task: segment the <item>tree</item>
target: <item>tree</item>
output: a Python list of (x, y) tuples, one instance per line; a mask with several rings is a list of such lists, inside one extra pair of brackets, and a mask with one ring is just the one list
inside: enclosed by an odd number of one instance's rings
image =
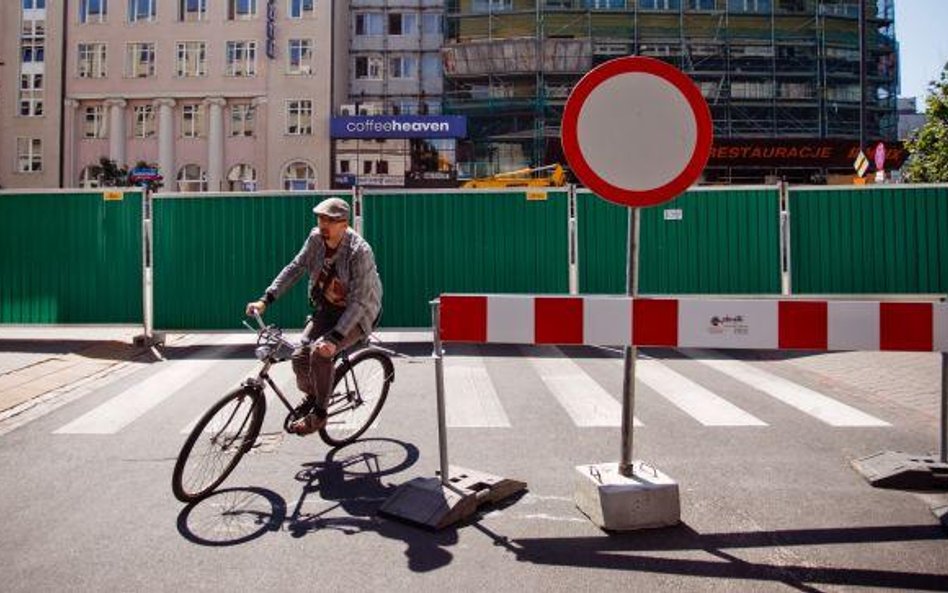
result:
[(906, 142), (909, 156), (906, 168), (907, 181), (918, 183), (948, 182), (948, 64), (946, 64), (938, 81), (932, 81), (929, 85), (929, 95), (926, 100), (926, 108), (927, 122)]

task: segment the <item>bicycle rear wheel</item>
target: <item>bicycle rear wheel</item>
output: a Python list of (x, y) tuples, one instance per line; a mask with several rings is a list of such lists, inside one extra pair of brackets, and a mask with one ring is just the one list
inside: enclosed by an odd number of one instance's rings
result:
[(385, 401), (390, 385), (394, 378), (394, 369), (392, 361), (385, 353), (374, 350), (365, 350), (354, 355), (336, 371), (333, 393), (327, 406), (328, 417), (326, 426), (320, 430), (320, 436), (327, 444), (338, 447), (352, 442), (364, 433), (376, 419)]
[(242, 385), (226, 395), (206, 412), (198, 422), (181, 449), (173, 472), (172, 487), (175, 497), (185, 503), (195, 502), (207, 496), (226, 479), (246, 452), (252, 447), (261, 428), (265, 412), (265, 400), (261, 391)]

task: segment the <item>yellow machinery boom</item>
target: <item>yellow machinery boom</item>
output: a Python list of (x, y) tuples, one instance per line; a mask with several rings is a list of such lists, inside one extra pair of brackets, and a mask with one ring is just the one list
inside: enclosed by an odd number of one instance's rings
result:
[[(526, 187), (560, 187), (566, 184), (566, 176), (563, 167), (559, 164), (555, 164), (536, 168), (526, 168), (494, 175), (489, 177), (472, 179), (463, 184), (461, 188), (503, 188)], [(536, 175), (546, 171), (550, 172), (545, 175)]]

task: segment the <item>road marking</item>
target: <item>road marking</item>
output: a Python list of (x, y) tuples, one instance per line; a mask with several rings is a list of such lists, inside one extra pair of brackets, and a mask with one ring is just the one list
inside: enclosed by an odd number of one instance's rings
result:
[(114, 434), (198, 378), (219, 362), (234, 347), (224, 345), (202, 349), (198, 358), (170, 362), (167, 367), (121, 393), (70, 423), (54, 431), (55, 434)]
[(483, 358), (477, 355), (476, 347), (461, 345), (452, 346), (452, 356), (444, 357), (445, 404), (446, 424), (451, 427), (510, 427), (510, 423), (488, 372)]
[(767, 424), (705, 388), (656, 360), (641, 359), (636, 361), (636, 378), (702, 424), (706, 426), (766, 426)]
[[(521, 350), (546, 386), (578, 427), (621, 427), (622, 406), (619, 401), (604, 389), (581, 368), (557, 348), (546, 348), (531, 346), (522, 346)], [(638, 419), (634, 418), (634, 426), (643, 426)], [(554, 352), (557, 356), (549, 356)]]
[(767, 394), (786, 404), (818, 419), (832, 426), (841, 427), (873, 427), (890, 426), (889, 423), (835, 400), (823, 394), (800, 385), (747, 363), (729, 357), (719, 352), (701, 349), (682, 349), (682, 353), (695, 360), (757, 390)]

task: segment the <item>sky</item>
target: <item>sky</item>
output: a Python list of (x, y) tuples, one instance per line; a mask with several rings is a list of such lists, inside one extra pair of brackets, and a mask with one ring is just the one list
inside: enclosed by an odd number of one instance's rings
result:
[(927, 94), (928, 83), (939, 78), (941, 72), (948, 59), (948, 0), (895, 0), (895, 18), (896, 36), (900, 50), (900, 97), (918, 97), (917, 106), (920, 111), (924, 109), (924, 98)]

